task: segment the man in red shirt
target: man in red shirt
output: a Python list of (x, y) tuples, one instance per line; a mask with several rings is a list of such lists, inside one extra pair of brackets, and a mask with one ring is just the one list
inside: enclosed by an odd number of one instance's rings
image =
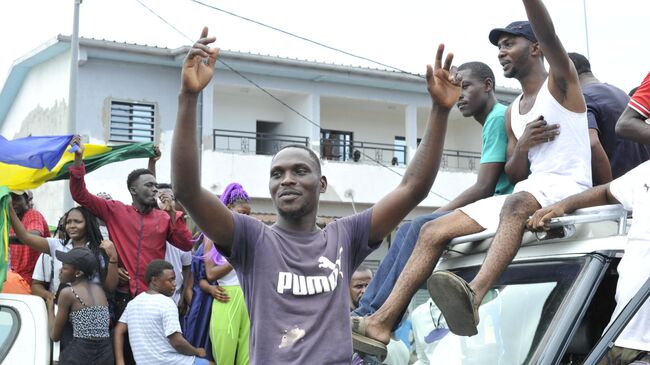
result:
[(642, 83), (633, 94), (626, 108), (616, 124), (616, 132), (618, 136), (627, 139), (640, 143), (646, 144), (650, 144), (650, 127), (649, 123), (650, 117), (650, 73), (649, 72)]
[(148, 286), (144, 279), (147, 265), (154, 259), (164, 259), (167, 241), (184, 251), (188, 251), (192, 248), (191, 235), (180, 213), (174, 210), (171, 197), (167, 194), (160, 194), (160, 199), (168, 209), (165, 211), (156, 209), (158, 193), (156, 179), (148, 169), (138, 169), (131, 172), (127, 179), (127, 185), (132, 197), (132, 203), (128, 205), (116, 200), (106, 200), (89, 193), (86, 188), (84, 179), (85, 169), (82, 158), (84, 148), (77, 135), (71, 140), (71, 145), (78, 144), (79, 148), (75, 153), (75, 161), (69, 169), (70, 173), (70, 191), (74, 200), (105, 222), (110, 236), (113, 241), (118, 252), (121, 265), (126, 268), (129, 276), (129, 290), (132, 298), (146, 290)]
[[(14, 191), (11, 194), (13, 208), (28, 232), (43, 237), (50, 237), (48, 225), (41, 213), (34, 209), (30, 208), (30, 204), (31, 200), (26, 192), (20, 191)], [(15, 234), (12, 227), (9, 234), (10, 236), (9, 240), (10, 262), (12, 270), (18, 274), (31, 286), (33, 270), (40, 254), (41, 253), (28, 246), (24, 245), (14, 236)]]

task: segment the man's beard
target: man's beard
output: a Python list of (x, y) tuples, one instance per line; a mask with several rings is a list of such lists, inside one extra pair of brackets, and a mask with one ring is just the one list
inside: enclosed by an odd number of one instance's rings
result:
[(280, 215), (287, 220), (289, 220), (293, 221), (298, 220), (305, 216), (307, 213), (307, 205), (302, 205), (304, 206), (300, 206), (297, 210), (289, 212), (278, 209), (278, 211), (279, 215)]

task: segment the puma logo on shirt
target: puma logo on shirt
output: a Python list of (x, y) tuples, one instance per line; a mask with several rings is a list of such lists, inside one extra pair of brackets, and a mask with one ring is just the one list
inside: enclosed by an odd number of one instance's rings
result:
[(341, 255), (344, 248), (340, 248), (338, 257), (334, 263), (326, 257), (322, 256), (318, 259), (318, 268), (330, 270), (329, 275), (304, 276), (289, 272), (278, 272), (277, 292), (280, 294), (291, 293), (298, 296), (311, 295), (334, 291), (338, 284), (338, 278), (343, 276), (341, 269)]

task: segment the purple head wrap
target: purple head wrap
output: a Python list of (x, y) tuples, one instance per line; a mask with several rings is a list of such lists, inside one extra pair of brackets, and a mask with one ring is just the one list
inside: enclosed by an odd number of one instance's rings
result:
[(250, 202), (250, 199), (247, 193), (239, 183), (235, 183), (233, 182), (228, 185), (225, 189), (223, 193), (220, 198), (221, 202), (225, 205), (228, 206), (238, 201)]

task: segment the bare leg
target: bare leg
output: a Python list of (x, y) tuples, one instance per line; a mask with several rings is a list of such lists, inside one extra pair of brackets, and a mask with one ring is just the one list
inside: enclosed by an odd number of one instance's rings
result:
[(443, 250), (450, 240), (456, 237), (480, 232), (484, 229), (476, 222), (460, 211), (456, 211), (427, 223), (422, 228), (416, 245), (404, 269), (400, 275), (390, 295), (378, 311), (366, 318), (366, 336), (385, 343), (389, 342), (391, 330), (403, 311), (407, 307), (413, 296), (431, 274)]
[(474, 305), (478, 306), (489, 289), (512, 261), (521, 245), (521, 241), (525, 228), (525, 224), (529, 216), (541, 207), (533, 195), (527, 192), (520, 192), (512, 195), (507, 198), (500, 213), (500, 222), (495, 236), (489, 249), (485, 260), (479, 272), (469, 285), (476, 294)]

